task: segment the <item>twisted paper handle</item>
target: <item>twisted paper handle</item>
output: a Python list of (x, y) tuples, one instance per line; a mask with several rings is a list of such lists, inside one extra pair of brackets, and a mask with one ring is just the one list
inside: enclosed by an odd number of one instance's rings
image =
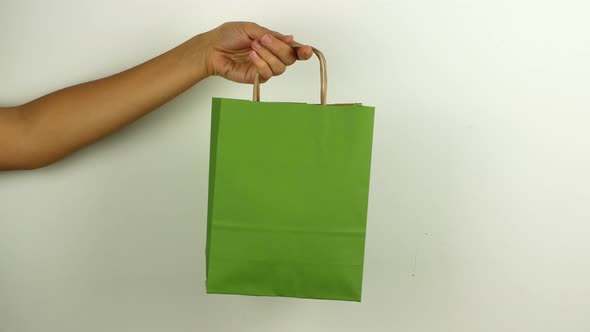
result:
[[(320, 84), (321, 88), (320, 93), (320, 99), (321, 105), (326, 105), (327, 97), (327, 65), (325, 57), (322, 52), (315, 48), (312, 48), (320, 63)], [(260, 76), (258, 72), (257, 72), (255, 77), (253, 89), (253, 101), (260, 101)], [(294, 42), (290, 45), (296, 48), (303, 46), (301, 44)]]

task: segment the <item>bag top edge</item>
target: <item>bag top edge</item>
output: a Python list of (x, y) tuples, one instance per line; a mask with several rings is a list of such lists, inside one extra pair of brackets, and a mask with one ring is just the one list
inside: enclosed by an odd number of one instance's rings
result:
[(255, 103), (268, 104), (282, 104), (299, 105), (322, 106), (329, 106), (334, 107), (358, 106), (363, 107), (374, 108), (374, 106), (366, 105), (362, 103), (336, 103), (323, 105), (314, 103), (297, 102), (281, 101), (255, 101), (243, 99), (230, 98), (220, 97), (213, 97), (213, 100), (227, 100), (239, 102)]

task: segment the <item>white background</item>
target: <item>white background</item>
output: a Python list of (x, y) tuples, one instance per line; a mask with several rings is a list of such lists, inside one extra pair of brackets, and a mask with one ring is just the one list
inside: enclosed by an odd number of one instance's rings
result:
[[(590, 331), (590, 6), (587, 1), (499, 0), (317, 1), (77, 0), (1, 0), (0, 5), (0, 105), (18, 105), (59, 88), (112, 74), (156, 56), (195, 35), (230, 20), (255, 21), (322, 49), (328, 58), (330, 85), (329, 102), (360, 102), (376, 106), (376, 115), (363, 296), (363, 303), (214, 295), (205, 295), (205, 244), (210, 112), (212, 96), (250, 99), (251, 87), (212, 77), (130, 127), (54, 165), (34, 171), (0, 173), (0, 332), (138, 331)], [(317, 102), (319, 90), (317, 60), (297, 64), (262, 87), (263, 100)]]

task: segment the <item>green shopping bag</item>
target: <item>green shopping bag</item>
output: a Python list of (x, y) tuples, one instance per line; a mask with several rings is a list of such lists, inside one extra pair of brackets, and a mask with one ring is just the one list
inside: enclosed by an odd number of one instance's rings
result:
[(255, 81), (255, 101), (213, 98), (211, 134), (207, 240), (206, 251), (206, 285), (208, 293), (275, 296), (360, 301), (361, 294), (374, 109), (357, 104), (339, 105), (326, 105), (326, 72), (325, 59), (319, 51), (314, 49), (321, 65), (321, 105), (316, 105), (280, 102), (259, 102), (259, 80)]

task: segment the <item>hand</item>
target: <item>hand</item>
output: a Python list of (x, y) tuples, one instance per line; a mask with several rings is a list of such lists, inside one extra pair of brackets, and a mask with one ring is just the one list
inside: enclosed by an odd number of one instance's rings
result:
[(254, 83), (256, 72), (260, 73), (261, 82), (265, 82), (273, 76), (282, 74), (288, 66), (299, 60), (307, 60), (312, 56), (313, 52), (311, 45), (295, 48), (289, 45), (294, 41), (293, 36), (280, 34), (250, 22), (228, 22), (204, 34), (208, 43), (206, 62), (207, 71), (209, 75), (221, 76), (232, 81), (240, 83)]

